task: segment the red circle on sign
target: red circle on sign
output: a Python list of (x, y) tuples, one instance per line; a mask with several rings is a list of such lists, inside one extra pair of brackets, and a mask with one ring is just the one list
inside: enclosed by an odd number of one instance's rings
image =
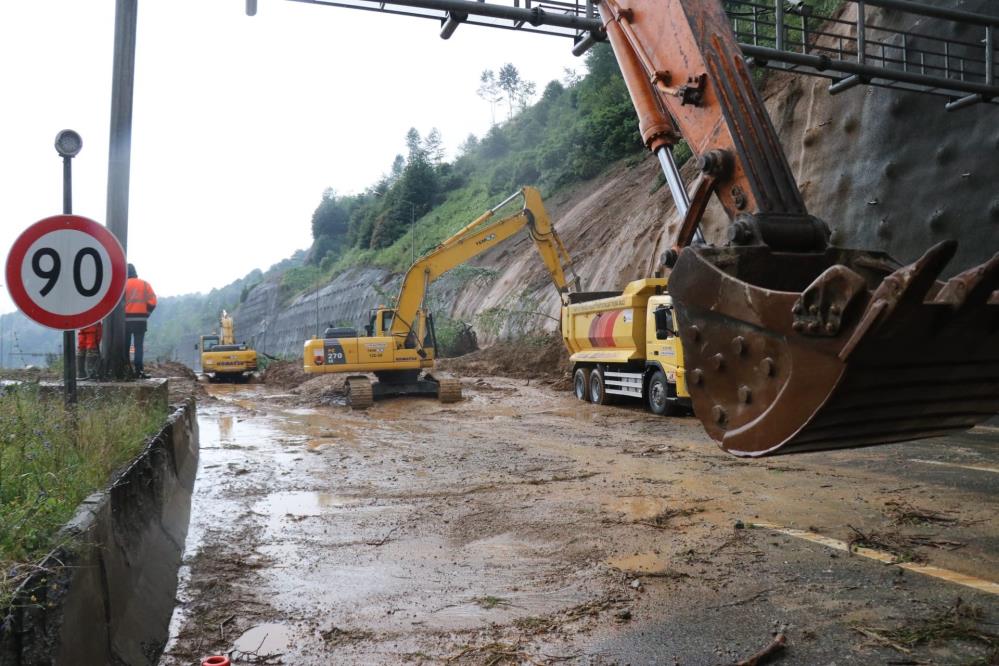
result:
[[(126, 261), (124, 252), (118, 240), (103, 226), (88, 218), (74, 215), (60, 215), (44, 219), (27, 228), (15, 241), (8, 255), (5, 272), (8, 291), (15, 304), (27, 317), (44, 326), (60, 330), (72, 330), (87, 327), (101, 320), (111, 312), (123, 296), (126, 279)], [(106, 250), (111, 266), (111, 280), (107, 292), (97, 304), (82, 312), (67, 315), (50, 312), (33, 300), (24, 287), (21, 276), (21, 267), (28, 251), (34, 242), (46, 234), (61, 230), (76, 230), (92, 237)]]

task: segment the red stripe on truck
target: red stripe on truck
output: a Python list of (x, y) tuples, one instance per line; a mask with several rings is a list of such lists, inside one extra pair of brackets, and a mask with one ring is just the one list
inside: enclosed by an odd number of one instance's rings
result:
[(613, 333), (615, 324), (623, 312), (622, 310), (611, 311), (599, 313), (591, 322), (588, 332), (588, 336), (589, 342), (592, 347), (615, 347), (614, 337)]

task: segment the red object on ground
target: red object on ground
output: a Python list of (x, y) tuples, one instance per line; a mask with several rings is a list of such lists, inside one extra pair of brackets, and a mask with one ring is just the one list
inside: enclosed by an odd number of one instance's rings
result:
[(201, 666), (231, 666), (230, 659), (226, 656), (211, 656), (204, 659)]

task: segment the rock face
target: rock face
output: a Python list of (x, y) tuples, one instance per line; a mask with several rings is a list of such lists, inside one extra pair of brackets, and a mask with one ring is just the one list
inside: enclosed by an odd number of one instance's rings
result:
[[(830, 96), (824, 79), (779, 74), (767, 85), (767, 104), (810, 211), (830, 223), (835, 244), (885, 250), (901, 261), (913, 261), (935, 243), (952, 238), (960, 242), (958, 253), (944, 275), (951, 275), (988, 258), (999, 249), (999, 106), (984, 103), (956, 112), (944, 111), (945, 98), (916, 93), (901, 93), (882, 88), (859, 86), (837, 96)], [(871, 8), (866, 16), (870, 24), (925, 33), (971, 43), (981, 42), (985, 29), (976, 27), (935, 35), (939, 22), (918, 26), (900, 24), (901, 13)], [(942, 0), (931, 4), (995, 15), (995, 3), (988, 0)], [(856, 5), (851, 5), (844, 19), (855, 19)]]
[[(945, 98), (864, 86), (830, 97), (825, 79), (771, 72), (763, 95), (810, 211), (830, 224), (836, 245), (885, 250), (901, 261), (913, 261), (935, 243), (952, 237), (960, 242), (959, 253), (943, 275), (950, 276), (999, 252), (999, 106), (982, 104), (952, 113), (944, 111)], [(628, 281), (651, 275), (668, 239), (678, 223), (668, 188), (660, 186), (659, 165), (650, 155), (612, 165), (602, 176), (545, 201), (588, 291), (621, 289)], [(485, 309), (499, 307), (521, 313), (507, 324), (478, 332), (480, 341), (488, 343), (510, 328), (535, 325), (540, 329), (555, 329), (558, 311), (559, 299), (527, 235), (494, 248), (471, 263), (496, 271), (489, 280), (444, 281), (437, 287), (450, 295), (451, 316), (469, 321)], [(278, 307), (275, 287), (260, 286), (238, 313), (237, 321), (249, 328), (240, 336), (255, 340), (268, 353), (299, 354), (303, 340), (316, 330), (316, 294), (304, 295), (285, 307)], [(347, 272), (319, 291), (319, 323), (347, 321), (360, 326), (369, 307), (394, 299), (393, 277), (380, 270), (368, 269)], [(899, 12), (868, 9), (868, 24), (933, 33), (928, 26), (901, 25)], [(711, 204), (704, 223), (708, 241), (723, 242), (727, 221), (719, 206)], [(938, 4), (973, 11), (994, 12), (988, 0), (941, 0)], [(981, 36), (970, 30), (942, 36), (974, 43)]]
[(280, 285), (272, 283), (262, 283), (250, 293), (246, 301), (236, 310), (235, 319), (237, 323), (236, 339), (250, 341), (258, 351), (277, 356), (291, 357), (302, 354), (303, 342), (320, 332), (330, 323), (360, 326), (367, 320), (367, 311), (381, 303), (391, 302), (396, 294), (390, 287), (391, 277), (386, 270), (371, 268), (360, 268), (346, 271), (318, 290), (301, 295), (287, 303), (282, 302)]

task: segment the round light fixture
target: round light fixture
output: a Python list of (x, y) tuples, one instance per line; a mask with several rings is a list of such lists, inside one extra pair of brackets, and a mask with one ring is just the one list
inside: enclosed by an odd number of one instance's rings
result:
[(76, 131), (66, 129), (59, 132), (55, 140), (55, 147), (60, 156), (72, 158), (76, 156), (80, 151), (82, 147), (82, 138)]

